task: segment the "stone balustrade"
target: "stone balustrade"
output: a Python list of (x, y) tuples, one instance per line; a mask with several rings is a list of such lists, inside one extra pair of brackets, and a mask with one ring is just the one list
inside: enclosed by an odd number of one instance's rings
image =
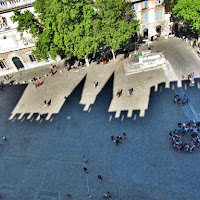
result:
[(19, 8), (17, 7), (22, 7), (28, 5), (29, 5), (35, 2), (35, 0), (0, 0), (0, 12), (2, 12), (12, 9)]

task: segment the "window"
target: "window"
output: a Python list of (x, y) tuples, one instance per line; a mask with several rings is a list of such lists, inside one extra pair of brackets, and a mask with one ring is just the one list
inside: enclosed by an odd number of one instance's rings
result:
[(157, 9), (156, 12), (156, 21), (161, 21), (162, 19), (162, 9)]
[(36, 60), (35, 56), (32, 54), (30, 54), (29, 57), (31, 61), (31, 62), (35, 62)]
[(142, 2), (142, 8), (147, 8), (148, 6), (148, 0), (146, 0)]
[(0, 65), (1, 69), (7, 68), (6, 67), (3, 61), (0, 61)]
[(146, 12), (142, 14), (143, 22), (143, 24), (147, 24), (148, 22), (148, 12)]
[(156, 5), (163, 4), (164, 2), (164, 0), (156, 0)]
[(138, 3), (135, 3), (134, 6), (134, 10), (138, 10)]

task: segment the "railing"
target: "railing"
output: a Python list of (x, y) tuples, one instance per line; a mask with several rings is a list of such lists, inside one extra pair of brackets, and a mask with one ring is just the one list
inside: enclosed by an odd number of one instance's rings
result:
[(34, 0), (0, 0), (0, 12), (14, 9), (20, 7), (26, 6), (34, 3), (36, 1)]

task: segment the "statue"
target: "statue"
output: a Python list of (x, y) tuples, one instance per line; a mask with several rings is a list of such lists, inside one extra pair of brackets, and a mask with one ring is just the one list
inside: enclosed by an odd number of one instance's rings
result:
[(6, 17), (0, 16), (0, 29), (4, 28), (8, 28), (7, 21)]

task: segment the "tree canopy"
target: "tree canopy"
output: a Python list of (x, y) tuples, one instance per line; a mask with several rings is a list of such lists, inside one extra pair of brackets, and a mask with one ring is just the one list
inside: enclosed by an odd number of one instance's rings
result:
[(200, 0), (172, 0), (172, 3), (174, 3), (173, 13), (182, 18), (186, 20), (190, 23), (192, 29), (194, 29), (200, 32)]
[(89, 54), (98, 52), (99, 47), (108, 47), (112, 50), (114, 58), (114, 51), (120, 48), (120, 45), (125, 44), (138, 29), (138, 21), (129, 18), (130, 10), (130, 4), (123, 0), (61, 0), (36, 0), (34, 4), (35, 13), (34, 14), (27, 10), (23, 12), (19, 10), (14, 11), (14, 16), (12, 16), (13, 22), (18, 22), (17, 31), (27, 31), (33, 35), (37, 40), (35, 44), (37, 48), (33, 51), (38, 60), (43, 58), (46, 59), (49, 53), (54, 60), (58, 54), (62, 57), (66, 56), (69, 58), (72, 56), (76, 56), (80, 59), (84, 57), (89, 65), (87, 58)]
[(104, 42), (104, 46), (110, 48), (113, 54), (113, 58), (115, 59), (115, 57), (114, 52), (119, 49), (121, 45), (126, 44), (133, 34), (137, 31), (138, 31), (138, 23), (140, 23), (136, 20), (130, 19), (130, 4), (125, 1), (119, 0), (96, 0), (96, 7), (98, 11), (98, 14), (101, 26), (100, 28), (101, 32), (101, 37)]

